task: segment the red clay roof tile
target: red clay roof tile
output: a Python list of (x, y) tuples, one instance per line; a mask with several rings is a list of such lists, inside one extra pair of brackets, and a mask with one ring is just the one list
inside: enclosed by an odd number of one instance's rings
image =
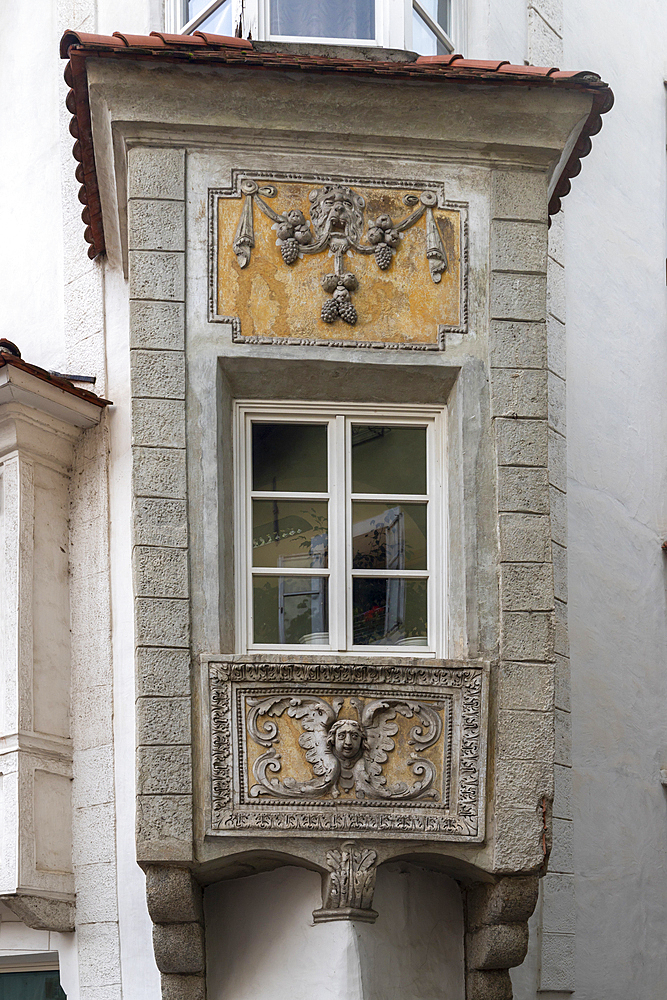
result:
[(191, 36), (154, 32), (150, 36), (130, 35), (118, 32), (111, 36), (93, 35), (70, 30), (64, 33), (60, 46), (61, 57), (69, 59), (64, 78), (72, 89), (65, 100), (73, 118), (71, 131), (76, 140), (72, 153), (79, 162), (75, 174), (81, 186), (79, 197), (85, 206), (82, 215), (86, 228), (84, 237), (90, 243), (89, 256), (94, 257), (104, 252), (105, 245), (93, 150), (86, 68), (87, 57), (158, 59), (164, 62), (198, 61), (211, 65), (230, 65), (289, 71), (348, 73), (398, 79), (423, 79), (475, 84), (554, 86), (582, 90), (592, 95), (593, 105), (581, 135), (560, 177), (549, 205), (550, 216), (559, 211), (561, 199), (570, 188), (569, 179), (580, 171), (580, 159), (590, 151), (590, 137), (601, 129), (601, 118), (613, 105), (613, 92), (596, 74), (588, 72), (564, 72), (557, 68), (514, 65), (502, 60), (466, 60), (460, 54), (425, 56), (399, 61), (338, 57), (333, 49), (330, 55), (297, 53), (286, 49), (271, 51), (258, 50), (249, 40), (197, 31)]
[(14, 354), (4, 350), (0, 349), (0, 368), (8, 366), (22, 370), (71, 394), (88, 401), (102, 408), (108, 405), (114, 405), (108, 400), (103, 398), (88, 390), (77, 387), (70, 381), (62, 376), (56, 375), (35, 365), (31, 364)]

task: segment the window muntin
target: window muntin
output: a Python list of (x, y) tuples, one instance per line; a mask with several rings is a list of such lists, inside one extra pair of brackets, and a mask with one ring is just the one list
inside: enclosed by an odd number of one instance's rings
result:
[(412, 49), (422, 55), (445, 55), (454, 51), (454, 46), (451, 40), (452, 32), (452, 0), (412, 0)]
[(322, 404), (283, 404), (272, 412), (256, 404), (237, 404), (237, 568), (239, 576), (237, 625), (240, 649), (321, 649), (378, 652), (396, 649), (444, 654), (444, 577), (442, 488), (444, 411), (399, 406), (380, 413), (373, 407), (325, 408)]

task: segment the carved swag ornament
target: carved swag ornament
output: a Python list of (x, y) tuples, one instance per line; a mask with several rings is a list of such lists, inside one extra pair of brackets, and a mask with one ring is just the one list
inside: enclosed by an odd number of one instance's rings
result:
[(373, 255), (380, 271), (388, 270), (399, 247), (402, 234), (426, 214), (426, 257), (433, 282), (438, 284), (448, 265), (447, 255), (433, 210), (437, 203), (437, 194), (427, 189), (419, 195), (405, 194), (403, 203), (414, 211), (396, 223), (389, 215), (383, 214), (368, 222), (364, 233), (365, 198), (351, 188), (340, 184), (328, 184), (310, 191), (310, 220), (298, 209), (288, 209), (278, 214), (264, 199), (277, 196), (275, 185), (260, 185), (248, 177), (240, 182), (244, 200), (233, 244), (233, 250), (242, 269), (249, 265), (255, 242), (253, 210), (255, 204), (274, 224), (277, 245), (286, 265), (292, 266), (305, 255), (321, 253), (327, 249), (334, 260), (334, 270), (322, 277), (323, 290), (330, 295), (321, 306), (321, 319), (330, 325), (339, 318), (353, 326), (357, 320), (357, 312), (352, 300), (352, 294), (360, 286), (356, 275), (345, 267), (345, 256), (354, 252)]

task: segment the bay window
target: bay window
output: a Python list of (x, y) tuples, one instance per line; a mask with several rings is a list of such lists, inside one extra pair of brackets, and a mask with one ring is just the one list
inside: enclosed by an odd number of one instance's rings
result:
[(237, 404), (236, 434), (237, 530), (237, 627), (242, 649), (274, 648), (382, 651), (387, 649), (444, 654), (444, 597), (445, 563), (443, 517), (443, 486), (444, 410), (434, 408), (350, 406), (296, 403), (279, 405)]
[(265, 41), (300, 42), (315, 42), (325, 44), (355, 44), (412, 50), (424, 55), (446, 54), (453, 51), (455, 43), (461, 52), (463, 40), (462, 0), (325, 0), (166, 0), (166, 30), (188, 34), (198, 30), (221, 35), (239, 35)]

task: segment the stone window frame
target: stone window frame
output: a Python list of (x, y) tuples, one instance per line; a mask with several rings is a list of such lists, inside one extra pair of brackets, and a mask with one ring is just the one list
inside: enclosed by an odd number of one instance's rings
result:
[[(328, 402), (301, 400), (282, 402), (236, 400), (234, 406), (234, 509), (235, 537), (236, 651), (308, 652), (318, 650), (365, 657), (394, 655), (447, 658), (448, 650), (447, 412), (446, 406), (346, 403), (339, 400)], [(331, 581), (329, 596), (331, 638), (329, 645), (316, 647), (284, 644), (273, 646), (254, 643), (252, 639), (251, 598), (250, 583), (252, 576), (247, 547), (249, 527), (248, 499), (251, 494), (249, 424), (253, 417), (271, 420), (327, 422), (332, 428), (329, 457), (330, 480), (337, 479), (328, 492), (330, 502), (345, 511), (350, 495), (349, 470), (341, 465), (347, 462), (347, 431), (336, 427), (338, 420), (348, 421), (354, 419), (427, 427), (427, 501), (430, 507), (427, 543), (427, 568), (423, 573), (429, 580), (427, 614), (429, 644), (427, 648), (387, 646), (355, 646), (350, 632), (351, 613), (349, 587), (351, 568), (347, 565), (346, 550), (350, 527), (346, 524), (335, 525), (336, 549), (331, 550), (327, 575)]]

